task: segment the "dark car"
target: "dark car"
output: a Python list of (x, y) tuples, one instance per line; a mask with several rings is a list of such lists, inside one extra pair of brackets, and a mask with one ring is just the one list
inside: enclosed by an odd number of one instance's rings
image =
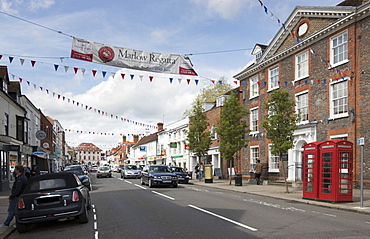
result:
[(69, 165), (64, 168), (64, 171), (69, 172), (76, 174), (82, 183), (90, 190), (92, 190), (91, 180), (90, 179), (88, 175), (87, 174), (87, 170), (86, 172), (82, 165)]
[(119, 173), (121, 173), (122, 169), (124, 166), (125, 165), (118, 165), (118, 169), (117, 167)]
[(141, 183), (142, 185), (147, 184), (151, 189), (153, 186), (160, 185), (164, 185), (173, 186), (175, 189), (178, 185), (178, 180), (176, 174), (173, 173), (169, 166), (163, 165), (148, 165), (143, 168), (143, 169), (141, 173)]
[(82, 183), (75, 174), (68, 172), (62, 172), (60, 173), (54, 173), (36, 176), (29, 179), (23, 193), (19, 198), (15, 212), (16, 220), (16, 228), (20, 233), (27, 232), (29, 229), (31, 224), (36, 223), (54, 220), (59, 220), (77, 218), (80, 223), (88, 223), (88, 214), (87, 210), (91, 209), (91, 201), (89, 191)]
[(179, 184), (180, 183), (187, 183), (185, 184), (189, 183), (189, 176), (187, 172), (181, 167), (172, 166), (170, 167), (173, 173), (174, 172), (177, 176)]
[(121, 171), (121, 178), (125, 178), (123, 179), (130, 178), (140, 178), (141, 174), (141, 169), (139, 168), (135, 165), (124, 165), (124, 166)]

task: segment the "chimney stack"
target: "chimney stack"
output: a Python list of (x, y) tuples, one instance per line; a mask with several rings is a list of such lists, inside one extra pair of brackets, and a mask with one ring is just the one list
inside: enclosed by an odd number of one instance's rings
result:
[(138, 142), (139, 138), (139, 136), (137, 135), (133, 135), (134, 143), (136, 144)]

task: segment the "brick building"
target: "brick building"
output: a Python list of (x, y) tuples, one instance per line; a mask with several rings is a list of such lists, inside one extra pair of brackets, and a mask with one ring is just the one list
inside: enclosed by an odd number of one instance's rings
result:
[[(242, 149), (241, 156), (244, 162), (242, 166), (243, 173), (246, 177), (253, 176), (253, 166), (259, 158), (264, 165), (263, 178), (271, 180), (282, 179), (282, 168), (277, 156), (271, 155), (269, 148), (270, 142), (265, 136), (264, 129), (259, 125), (267, 113), (264, 104), (273, 90), (280, 88), (287, 88), (296, 104), (296, 111), (300, 116), (299, 128), (294, 132), (295, 144), (288, 154), (288, 181), (300, 181), (302, 177), (302, 147), (310, 142), (334, 139), (343, 139), (353, 142), (355, 147), (354, 162), (354, 182), (358, 183), (360, 176), (359, 166), (360, 154), (360, 147), (356, 145), (357, 139), (361, 137), (370, 138), (369, 122), (370, 98), (369, 70), (370, 20), (370, 2), (355, 0), (341, 2), (336, 6), (317, 7), (313, 6), (297, 6), (268, 45), (257, 44), (252, 52), (255, 57), (255, 61), (234, 77), (241, 82), (241, 91), (243, 91), (242, 103), (251, 113), (248, 118), (251, 132), (248, 136), (250, 142), (248, 148)], [(369, 150), (366, 146), (367, 140), (365, 142), (365, 168), (369, 168), (370, 164)], [(365, 182), (370, 183), (370, 170), (365, 171)]]

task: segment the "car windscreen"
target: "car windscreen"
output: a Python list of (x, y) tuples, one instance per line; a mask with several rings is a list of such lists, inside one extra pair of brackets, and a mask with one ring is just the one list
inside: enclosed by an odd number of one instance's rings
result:
[(150, 168), (150, 172), (155, 172), (153, 173), (160, 172), (165, 172), (172, 173), (171, 169), (169, 167), (165, 166), (153, 166)]
[(137, 170), (138, 169), (136, 165), (127, 165), (126, 164), (125, 169), (132, 170)]
[(102, 171), (109, 171), (109, 168), (107, 167), (100, 167), (99, 170)]

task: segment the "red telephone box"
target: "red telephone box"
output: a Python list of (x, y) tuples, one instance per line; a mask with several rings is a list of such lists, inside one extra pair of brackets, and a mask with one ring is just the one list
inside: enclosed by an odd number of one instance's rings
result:
[(353, 145), (351, 142), (344, 140), (337, 139), (323, 142), (319, 146), (320, 155), (319, 172), (319, 193), (318, 198), (323, 201), (338, 202), (352, 202), (353, 168)]
[(308, 144), (304, 146), (303, 159), (303, 199), (319, 199), (319, 181), (320, 153), (319, 146), (324, 142), (320, 141), (316, 141), (318, 142), (313, 142)]

